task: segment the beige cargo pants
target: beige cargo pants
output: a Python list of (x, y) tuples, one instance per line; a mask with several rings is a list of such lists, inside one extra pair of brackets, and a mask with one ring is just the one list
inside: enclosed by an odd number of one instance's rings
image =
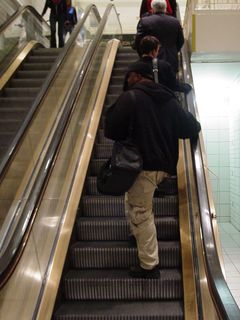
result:
[(154, 221), (154, 214), (152, 210), (154, 192), (157, 186), (168, 174), (161, 171), (142, 171), (138, 176), (136, 180), (125, 196), (125, 210), (128, 221), (130, 225), (130, 230), (136, 239), (139, 259), (141, 267), (149, 270), (154, 268), (159, 263), (158, 250), (158, 246), (155, 222)]

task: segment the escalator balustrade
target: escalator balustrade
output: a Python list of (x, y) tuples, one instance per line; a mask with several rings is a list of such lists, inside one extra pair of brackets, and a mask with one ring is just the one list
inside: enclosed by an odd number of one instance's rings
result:
[(39, 47), (32, 50), (0, 93), (0, 162), (5, 155), (13, 140), (25, 119), (34, 102), (34, 101), (40, 90), (42, 85), (48, 74), (60, 51), (60, 49), (48, 49)]
[[(105, 196), (98, 193), (96, 185), (96, 176), (102, 163), (110, 156), (113, 142), (104, 137), (102, 125), (103, 121), (102, 116), (85, 183), (85, 191), (80, 202), (79, 211), (75, 225), (75, 230), (68, 254), (69, 260), (66, 262), (60, 287), (60, 291), (53, 316), (53, 320), (74, 319), (126, 319), (130, 320), (157, 319), (172, 320), (183, 319), (183, 294), (179, 232), (178, 205), (178, 198), (176, 188), (176, 178), (169, 183), (171, 195), (167, 195), (160, 189), (154, 198), (154, 209), (159, 245), (160, 267), (160, 279), (141, 279), (131, 278), (128, 273), (130, 267), (138, 265), (137, 248), (128, 241), (129, 228), (124, 211), (124, 197)], [(136, 53), (131, 48), (123, 47), (118, 50), (104, 106), (105, 110), (117, 98), (122, 89), (123, 79), (128, 64), (137, 59)]]

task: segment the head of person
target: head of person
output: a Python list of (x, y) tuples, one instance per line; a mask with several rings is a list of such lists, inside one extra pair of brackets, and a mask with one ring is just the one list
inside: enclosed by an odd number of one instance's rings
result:
[(144, 81), (152, 81), (154, 80), (151, 67), (149, 64), (140, 61), (131, 64), (128, 69), (126, 77), (126, 81), (125, 86), (126, 84), (125, 90), (130, 88), (139, 82)]
[(66, 3), (67, 7), (71, 7), (72, 5), (71, 0), (66, 0)]
[(156, 37), (148, 35), (148, 36), (143, 37), (140, 42), (139, 50), (140, 50), (142, 56), (147, 55), (153, 57), (151, 58), (156, 58), (158, 55), (159, 50), (160, 46), (160, 42), (159, 41)]
[(151, 8), (152, 6), (153, 13), (166, 13), (166, 11), (167, 5), (166, 0), (153, 0), (151, 3)]

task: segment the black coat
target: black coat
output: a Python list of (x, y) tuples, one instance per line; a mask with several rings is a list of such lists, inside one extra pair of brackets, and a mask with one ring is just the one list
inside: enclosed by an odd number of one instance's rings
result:
[[(176, 79), (176, 75), (173, 70), (171, 64), (166, 61), (158, 59), (158, 79), (159, 83), (169, 88), (174, 91), (184, 91), (182, 87), (183, 87), (183, 83), (181, 83)], [(144, 56), (139, 60), (149, 64), (152, 68), (152, 58), (149, 56)]]
[(159, 84), (152, 82), (141, 81), (131, 89), (135, 95), (135, 99), (132, 98), (129, 90), (121, 94), (119, 98), (115, 104), (109, 108), (106, 114), (104, 131), (106, 137), (115, 140), (123, 140), (127, 138), (129, 132), (130, 122), (132, 125), (133, 139), (140, 151), (143, 157), (143, 170), (154, 171), (163, 171), (172, 174), (176, 174), (176, 167), (178, 159), (178, 138), (192, 138), (196, 139), (200, 128), (199, 122), (194, 118), (192, 114), (184, 110), (179, 104), (173, 92)]
[(141, 18), (137, 26), (137, 32), (135, 40), (135, 46), (139, 54), (139, 45), (141, 40), (144, 36), (151, 35), (156, 37), (160, 42), (161, 46), (159, 52), (159, 58), (168, 61), (171, 65), (175, 73), (178, 71), (178, 53), (184, 43), (184, 39), (183, 30), (179, 21), (174, 17), (158, 13), (160, 14), (155, 14)]
[(49, 7), (51, 11), (50, 15), (52, 15), (58, 18), (61, 17), (63, 17), (65, 21), (67, 17), (67, 9), (66, 0), (61, 0), (59, 4), (55, 4), (50, 0), (46, 0), (44, 8), (42, 12), (42, 17), (46, 12)]

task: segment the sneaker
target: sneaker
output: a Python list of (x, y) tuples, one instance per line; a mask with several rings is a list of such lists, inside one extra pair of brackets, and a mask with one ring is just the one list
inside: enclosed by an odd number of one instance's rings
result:
[(159, 279), (160, 277), (160, 275), (159, 266), (155, 266), (153, 269), (149, 270), (145, 269), (140, 266), (136, 266), (138, 267), (131, 267), (129, 273), (130, 276), (136, 278), (153, 279)]

